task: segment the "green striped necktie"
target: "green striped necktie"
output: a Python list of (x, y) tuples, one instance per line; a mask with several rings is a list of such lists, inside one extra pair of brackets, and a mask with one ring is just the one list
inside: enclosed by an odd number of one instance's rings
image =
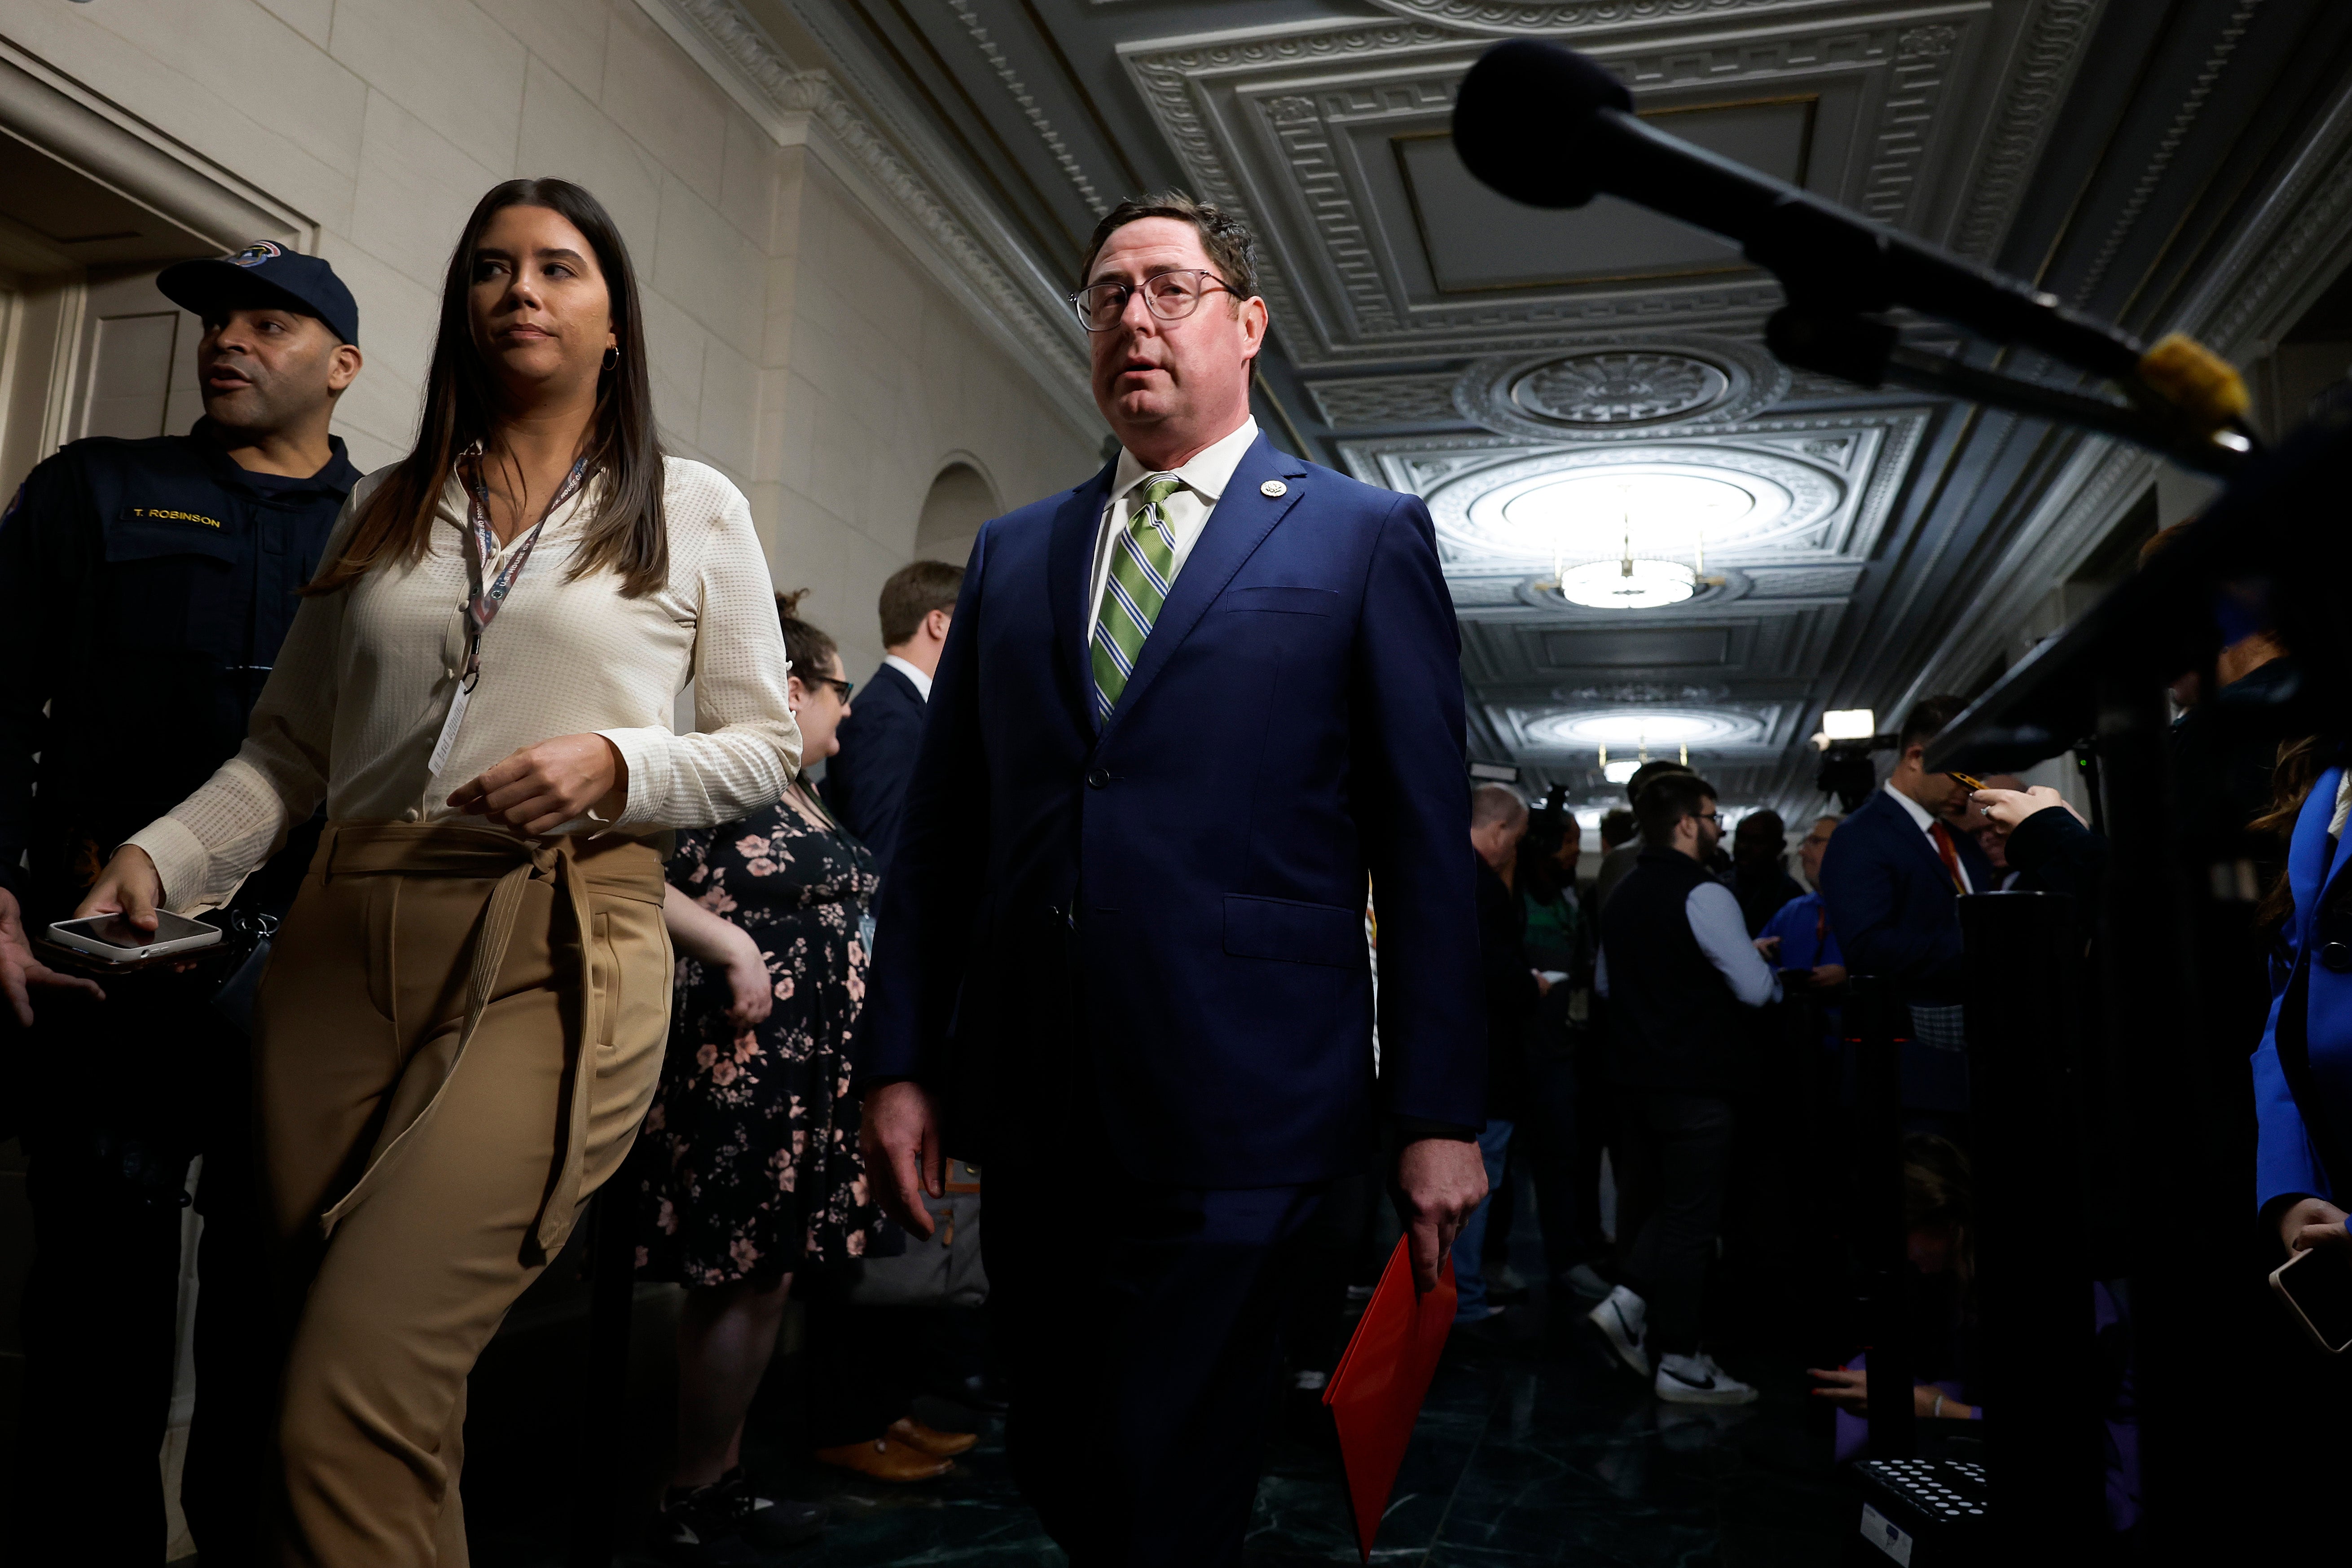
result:
[(1107, 721), (1129, 679), (1166, 598), (1175, 573), (1175, 538), (1164, 512), (1164, 502), (1185, 485), (1170, 475), (1154, 475), (1142, 486), (1139, 501), (1113, 542), (1110, 567), (1097, 617), (1091, 655), (1098, 721)]

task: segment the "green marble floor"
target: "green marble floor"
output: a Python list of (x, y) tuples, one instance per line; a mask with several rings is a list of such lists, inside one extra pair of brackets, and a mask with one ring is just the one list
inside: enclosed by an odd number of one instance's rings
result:
[[(1858, 1509), (1825, 1465), (1826, 1442), (1790, 1363), (1778, 1356), (1726, 1357), (1766, 1392), (1759, 1405), (1732, 1412), (1664, 1405), (1602, 1355), (1572, 1313), (1549, 1314), (1540, 1300), (1511, 1309), (1512, 1327), (1497, 1336), (1456, 1335), (1435, 1380), (1378, 1540), (1378, 1562), (1439, 1568), (1720, 1563), (1731, 1568), (1838, 1564), (1844, 1557)], [(748, 1462), (784, 1494), (826, 1502), (833, 1519), (823, 1541), (790, 1554), (791, 1568), (870, 1568), (915, 1563), (983, 1568), (1064, 1563), (1012, 1484), (999, 1424), (940, 1403), (923, 1405), (928, 1419), (982, 1432), (982, 1442), (942, 1481), (909, 1489), (867, 1485), (798, 1458), (795, 1367), (788, 1357), (771, 1378), (754, 1415)], [(466, 1483), (475, 1560), (483, 1568), (559, 1568), (569, 1489), (551, 1461), (563, 1450), (563, 1420), (524, 1398), (579, 1352), (560, 1322), (548, 1332), (503, 1340), (476, 1377)], [(1335, 1447), (1311, 1399), (1286, 1409), (1269, 1455), (1248, 1546), (1247, 1568), (1299, 1568), (1356, 1560)], [(647, 1496), (658, 1474), (666, 1324), (641, 1301), (638, 1390)]]

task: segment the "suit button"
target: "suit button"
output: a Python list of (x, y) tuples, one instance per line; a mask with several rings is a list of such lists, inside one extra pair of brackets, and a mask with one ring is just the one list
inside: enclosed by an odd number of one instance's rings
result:
[(1086, 777), (1086, 782), (1089, 788), (1101, 789), (1107, 786), (1110, 777), (1107, 770), (1098, 767), (1090, 771)]
[(2321, 947), (2318, 956), (2322, 966), (2333, 973), (2352, 973), (2352, 943), (2338, 941), (2327, 942)]

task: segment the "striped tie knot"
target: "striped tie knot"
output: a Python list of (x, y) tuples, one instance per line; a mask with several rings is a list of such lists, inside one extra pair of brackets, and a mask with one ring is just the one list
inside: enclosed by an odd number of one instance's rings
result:
[(1135, 664), (1165, 601), (1175, 572), (1176, 551), (1173, 531), (1164, 514), (1164, 503), (1185, 485), (1171, 475), (1150, 476), (1140, 489), (1139, 500), (1115, 540), (1091, 651), (1097, 718), (1107, 720), (1134, 670)]

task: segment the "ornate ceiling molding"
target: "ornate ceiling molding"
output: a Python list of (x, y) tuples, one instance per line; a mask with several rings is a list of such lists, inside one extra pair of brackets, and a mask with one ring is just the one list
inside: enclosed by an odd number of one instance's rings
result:
[(1474, 364), (1455, 387), (1454, 405), (1466, 420), (1500, 433), (1547, 442), (1564, 439), (1627, 440), (1665, 432), (1686, 433), (1713, 428), (1732, 428), (1784, 398), (1790, 385), (1790, 372), (1759, 345), (1726, 339), (1686, 338), (1659, 342), (1640, 342), (1535, 355), (1497, 356)]
[(1559, 3), (1513, 3), (1509, 0), (1371, 0), (1383, 11), (1465, 32), (1484, 35), (1578, 34), (1615, 31), (1698, 18), (1755, 19), (1756, 14), (1818, 8), (1835, 0), (1563, 0)]
[(1102, 197), (1062, 137), (1046, 118), (1034, 97), (978, 14), (974, 0), (947, 0), (973, 43), (1060, 168), (1091, 211), (1100, 217), (1110, 210), (1111, 204)]
[(1958, 253), (1980, 261), (1990, 260), (2004, 242), (2033, 169), (2038, 165), (2061, 105), (2073, 83), (2105, 7), (2105, 0), (2039, 0), (2011, 63), (1999, 121), (1986, 142), (1963, 213), (1948, 241)]
[[(2305, 309), (2352, 245), (2352, 88), (2338, 96), (2288, 164), (2242, 223), (2231, 245), (2200, 279), (2166, 329), (2187, 331), (2233, 361), (2261, 352)], [(2009, 642), (2049, 589), (2087, 558), (2154, 479), (2158, 460), (2137, 447), (2097, 437), (2075, 437), (2075, 450), (2010, 540), (1966, 611), (1890, 710), (1899, 711), (1916, 697), (1983, 669), (1996, 655), (2014, 655)]]
[[(1087, 387), (1087, 359), (1055, 286), (945, 156), (909, 132), (909, 114), (890, 112), (890, 88), (856, 80), (854, 99), (829, 70), (800, 70), (734, 0), (637, 0), (638, 5), (780, 145), (806, 145), (856, 194), (872, 216), (892, 230), (929, 273), (1045, 392), (1079, 429), (1092, 433), (1101, 426)], [(830, 50), (834, 43), (796, 4), (793, 10)]]
[(1450, 374), (1337, 379), (1307, 384), (1325, 426), (1336, 430), (1356, 430), (1392, 425), (1457, 424), (1462, 417), (1454, 403), (1458, 376)]
[[(1265, 244), (1261, 284), (1289, 356), (1307, 367), (1601, 342), (1670, 320), (1720, 332), (1751, 332), (1780, 300), (1776, 282), (1732, 258), (1721, 276), (1606, 279), (1447, 296), (1419, 274), (1430, 265), (1408, 237), (1410, 195), (1386, 165), (1393, 139), (1444, 132), (1458, 79), (1491, 40), (1416, 19), (1236, 30), (1207, 37), (1122, 44), (1121, 60), (1197, 192), (1245, 216)], [(1936, 237), (1958, 222), (1958, 180), (1937, 178), (1934, 163), (1969, 151), (1988, 133), (1992, 113), (1957, 89), (1994, 72), (2011, 57), (2025, 5), (1919, 0), (1861, 16), (1791, 5), (1781, 27), (1721, 36), (1661, 31), (1595, 43), (1595, 54), (1651, 101), (1696, 104), (1741, 94), (1793, 93), (1836, 98), (1844, 141), (1822, 158), (1829, 195), (1877, 218)], [(1720, 5), (1667, 6), (1660, 18), (1710, 20)], [(2020, 121), (2055, 100), (2030, 95), (2011, 107)], [(2014, 202), (2015, 189), (2005, 184), (1985, 200)], [(2006, 218), (1971, 219), (1997, 230)], [(2006, 146), (2025, 133), (2008, 125)]]

